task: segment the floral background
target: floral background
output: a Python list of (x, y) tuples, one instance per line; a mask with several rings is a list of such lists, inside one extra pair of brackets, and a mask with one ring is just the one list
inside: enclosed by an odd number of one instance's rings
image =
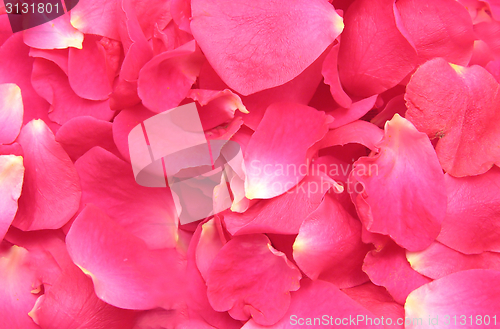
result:
[[(71, 11), (42, 25), (12, 34), (6, 6), (0, 2), (0, 301), (0, 329), (148, 328), (280, 328), (337, 326), (359, 328), (497, 328), (500, 319), (500, 1), (496, 0), (253, 0), (81, 0)], [(232, 162), (233, 179), (222, 180), (213, 192), (215, 215), (181, 226), (175, 206), (185, 195), (196, 201), (197, 191), (194, 187), (176, 194), (165, 188), (143, 187), (134, 180), (127, 134), (145, 120), (170, 109), (195, 101), (207, 140), (233, 140), (240, 145), (244, 160)]]

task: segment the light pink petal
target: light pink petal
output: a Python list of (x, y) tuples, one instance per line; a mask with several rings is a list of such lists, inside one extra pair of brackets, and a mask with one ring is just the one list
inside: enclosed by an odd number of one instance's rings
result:
[(416, 48), (418, 55), (418, 61), (422, 63), (430, 59), (437, 57), (441, 57), (452, 63), (460, 65), (467, 65), (471, 57), (474, 43), (474, 34), (471, 18), (465, 7), (457, 1), (451, 0), (404, 0), (402, 1), (397, 1), (395, 6), (400, 16), (399, 27), (403, 27), (408, 34), (410, 41)]
[[(409, 295), (405, 305), (405, 313), (408, 318), (426, 319), (420, 323), (413, 322), (405, 328), (410, 329), (421, 329), (446, 327), (451, 329), (458, 328), (473, 328), (488, 327), (483, 322), (488, 314), (489, 326), (496, 326), (495, 320), (498, 324), (498, 317), (497, 313), (500, 308), (500, 285), (494, 284), (500, 280), (500, 271), (488, 270), (469, 270), (455, 273), (425, 285), (414, 291)], [(475, 322), (480, 317), (481, 322)]]
[(201, 232), (196, 250), (196, 264), (201, 275), (206, 280), (209, 269), (218, 252), (223, 246), (225, 238), (220, 235), (221, 229), (220, 218), (217, 223), (215, 217), (207, 222), (201, 225)]
[(75, 263), (92, 278), (97, 296), (106, 302), (117, 307), (132, 309), (149, 309), (157, 307), (174, 308), (182, 302), (183, 290), (186, 284), (183, 279), (182, 274), (185, 263), (175, 249), (149, 250), (145, 242), (130, 233), (110, 218), (98, 208), (89, 204), (77, 217), (66, 237), (68, 252)]
[(233, 238), (219, 251), (210, 268), (207, 277), (208, 296), (210, 303), (215, 310), (221, 312), (228, 311), (233, 318), (240, 320), (246, 320), (251, 317), (258, 323), (264, 325), (272, 325), (281, 319), (285, 314), (290, 304), (290, 291), (298, 290), (301, 277), (299, 270), (289, 262), (284, 254), (274, 249), (265, 235), (246, 235)]
[(459, 177), (482, 174), (489, 170), (495, 162), (500, 161), (500, 125), (496, 124), (500, 119), (500, 86), (493, 76), (480, 66), (473, 66), (468, 68), (459, 66), (452, 66), (442, 59), (434, 59), (421, 66), (412, 77), (407, 87), (405, 98), (407, 102), (408, 110), (405, 115), (415, 126), (420, 131), (424, 132), (432, 139), (439, 138), (436, 147), (436, 151), (443, 169), (451, 175)]
[(366, 121), (359, 120), (329, 131), (321, 141), (319, 147), (321, 148), (339, 145), (345, 145), (349, 143), (355, 143), (363, 145), (373, 151), (377, 149), (376, 145), (381, 141), (384, 136), (384, 134), (382, 130), (376, 126)]
[(422, 274), (433, 279), (438, 279), (455, 272), (472, 269), (491, 269), (500, 270), (500, 253), (488, 252), (484, 252), (480, 254), (468, 255), (463, 254), (444, 245), (438, 242), (434, 242), (431, 246), (423, 251), (417, 252), (407, 252), (406, 256), (413, 269)]
[(0, 155), (0, 239), (1, 241), (9, 228), (18, 210), (18, 200), (21, 194), (24, 176), (23, 158), (21, 156), (9, 155)]
[[(275, 103), (268, 108), (257, 130), (253, 135), (246, 149), (245, 162), (247, 179), (245, 182), (246, 198), (251, 199), (257, 198), (266, 199), (280, 195), (289, 190), (299, 182), (305, 175), (305, 171), (299, 172), (300, 167), (307, 167), (308, 150), (325, 135), (332, 118), (308, 106), (291, 103)], [(295, 169), (287, 175), (279, 173), (279, 169), (285, 170), (287, 166)]]
[(192, 41), (187, 44), (177, 49), (157, 55), (142, 68), (139, 75), (138, 86), (138, 93), (144, 105), (149, 109), (157, 113), (176, 107), (188, 94), (199, 73), (204, 58), (196, 47), (195, 41)]
[[(336, 327), (366, 329), (382, 329), (382, 326), (373, 324), (375, 318), (380, 318), (359, 304), (337, 288), (335, 285), (321, 280), (313, 281), (307, 279), (303, 279), (299, 290), (291, 293), (292, 297), (292, 301), (288, 311), (282, 319), (271, 328), (276, 329), (291, 329), (299, 327), (313, 328), (326, 327)], [(253, 320), (249, 320), (242, 329), (260, 329), (269, 328), (258, 324)], [(335, 325), (335, 319), (340, 319), (340, 324)], [(322, 324), (322, 317), (326, 315), (325, 321)], [(347, 321), (343, 320), (345, 317)]]
[(422, 285), (432, 281), (412, 269), (406, 258), (405, 250), (397, 245), (393, 242), (389, 242), (380, 250), (373, 250), (368, 253), (364, 261), (363, 269), (368, 275), (370, 279), (374, 284), (385, 287), (392, 296), (395, 301), (403, 305), (409, 293)]
[(177, 240), (177, 216), (170, 190), (165, 188), (150, 188), (141, 186), (135, 181), (131, 165), (120, 159), (111, 153), (99, 147), (94, 147), (76, 161), (75, 166), (79, 174), (82, 188), (82, 205), (92, 203), (99, 207), (110, 217), (130, 233), (142, 239), (150, 247), (154, 249), (175, 247)]
[(68, 73), (69, 83), (71, 87), (78, 96), (87, 99), (96, 101), (99, 100), (106, 100), (112, 92), (112, 81), (108, 75), (108, 70), (106, 60), (106, 54), (103, 45), (99, 42), (101, 38), (96, 36), (87, 35), (83, 43), (82, 49), (71, 48), (69, 51), (68, 64)]
[(23, 121), (24, 107), (20, 88), (14, 84), (9, 83), (5, 84), (0, 84), (0, 144), (9, 144), (15, 141), (20, 131)]
[(120, 157), (121, 156), (113, 140), (112, 126), (111, 122), (101, 120), (88, 116), (81, 116), (70, 120), (63, 125), (58, 131), (55, 138), (61, 145), (73, 161), (75, 161), (85, 153), (95, 146), (99, 146)]
[(352, 217), (333, 196), (327, 194), (319, 207), (306, 218), (302, 224), (298, 235), (293, 246), (293, 258), (301, 270), (310, 278), (314, 280), (318, 279), (330, 282), (341, 288), (353, 287), (368, 281), (368, 277), (362, 270), (362, 264), (367, 252), (372, 248), (361, 241), (361, 223)]
[(36, 58), (33, 67), (32, 82), (33, 86), (38, 93), (52, 105), (52, 110), (49, 117), (57, 123), (62, 124), (73, 118), (78, 116), (87, 115), (104, 120), (110, 120), (115, 112), (110, 110), (109, 101), (93, 101), (81, 98), (72, 90), (67, 77), (57, 65), (51, 62), (41, 58)]
[(346, 27), (342, 35), (338, 59), (340, 80), (346, 91), (352, 95), (364, 98), (380, 93), (395, 86), (414, 69), (417, 53), (412, 46), (397, 28), (393, 6), (394, 0), (364, 0), (354, 2), (345, 13), (344, 18)]
[(500, 221), (498, 220), (500, 213), (500, 197), (498, 193), (500, 186), (500, 168), (495, 166), (486, 173), (481, 175), (472, 177), (456, 178), (449, 175), (445, 175), (445, 184), (448, 195), (448, 209), (438, 241), (456, 250), (466, 254), (477, 254), (486, 251), (500, 252), (500, 243), (498, 236), (500, 233)]
[(394, 300), (384, 287), (377, 286), (370, 282), (369, 282), (359, 286), (341, 290), (351, 298), (373, 313), (379, 318), (383, 317), (386, 319), (391, 318), (392, 326), (387, 319), (384, 323), (384, 329), (394, 329), (398, 328), (403, 329), (405, 324), (399, 325), (397, 323), (397, 319), (404, 319), (404, 307), (394, 301)]
[(41, 120), (34, 120), (23, 127), (17, 140), (23, 149), (24, 153), (25, 178), (21, 197), (19, 199), (19, 210), (12, 225), (24, 230), (57, 229), (69, 221), (79, 208), (81, 193), (79, 178), (76, 170), (69, 157), (60, 144), (56, 142), (53, 134), (45, 123)]
[(36, 274), (34, 270), (30, 268), (30, 256), (28, 251), (22, 247), (12, 246), (7, 252), (3, 252), (0, 258), (0, 289), (0, 315), (2, 318), (2, 326), (6, 328), (25, 329), (33, 329), (40, 328), (28, 315), (35, 303), (37, 295), (31, 291), (34, 290), (40, 285), (40, 281), (36, 278)]
[(82, 49), (82, 43), (84, 39), (84, 35), (70, 24), (70, 20), (68, 15), (63, 15), (46, 23), (34, 27), (24, 31), (23, 36), (24, 42), (30, 47), (42, 49), (64, 49), (70, 47)]
[(342, 19), (327, 1), (319, 0), (306, 1), (296, 0), (291, 3), (283, 0), (271, 2), (261, 1), (253, 2), (251, 7), (243, 0), (210, 2), (199, 0), (191, 1), (192, 12), (191, 31), (211, 65), (228, 86), (240, 93), (246, 95), (281, 85), (295, 78), (317, 59), (342, 31), (343, 27)]
[(234, 235), (258, 233), (297, 234), (302, 223), (307, 217), (312, 212), (319, 206), (324, 196), (332, 186), (337, 184), (324, 174), (317, 171), (315, 174), (306, 176), (301, 182), (286, 193), (274, 198), (267, 200), (261, 200), (242, 213), (228, 212), (224, 214), (224, 221), (229, 232)]
[(443, 188), (444, 184), (444, 176), (432, 145), (425, 133), (418, 132), (410, 122), (396, 114), (392, 120), (386, 123), (384, 139), (376, 145), (381, 150), (374, 156), (361, 158), (357, 161), (349, 179), (354, 192), (351, 196), (361, 220), (368, 231), (388, 235), (401, 246), (411, 251), (423, 250), (431, 244), (438, 235), (446, 212), (446, 192)]

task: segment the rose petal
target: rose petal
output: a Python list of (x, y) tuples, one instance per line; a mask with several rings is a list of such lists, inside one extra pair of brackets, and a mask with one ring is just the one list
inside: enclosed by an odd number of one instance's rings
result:
[(9, 155), (0, 155), (0, 233), (0, 239), (1, 241), (11, 224), (18, 210), (18, 200), (21, 194), (22, 184), (23, 186), (24, 172), (23, 159), (21, 156)]
[(23, 121), (23, 115), (24, 111), (21, 90), (17, 85), (8, 83), (9, 84), (0, 84), (0, 144), (9, 144), (15, 141), (20, 131)]

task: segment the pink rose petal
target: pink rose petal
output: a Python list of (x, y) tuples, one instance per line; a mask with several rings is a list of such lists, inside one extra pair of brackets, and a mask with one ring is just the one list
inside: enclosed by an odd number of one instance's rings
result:
[(0, 155), (0, 239), (1, 241), (9, 228), (18, 210), (18, 200), (21, 194), (24, 177), (24, 172), (23, 159), (21, 156), (9, 155)]
[(9, 144), (15, 141), (20, 131), (23, 121), (23, 115), (24, 111), (23, 102), (21, 94), (21, 89), (15, 84), (8, 83), (6, 84), (0, 84), (0, 144)]

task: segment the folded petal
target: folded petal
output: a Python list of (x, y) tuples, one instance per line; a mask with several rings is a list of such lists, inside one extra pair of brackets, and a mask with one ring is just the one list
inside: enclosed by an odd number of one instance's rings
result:
[(401, 246), (411, 251), (423, 250), (431, 244), (439, 234), (446, 212), (447, 195), (443, 188), (444, 184), (444, 176), (431, 142), (425, 134), (417, 131), (410, 122), (396, 114), (392, 120), (386, 123), (384, 139), (376, 145), (379, 149), (378, 154), (370, 157), (362, 157), (356, 163), (349, 179), (350, 185), (354, 187), (354, 192), (351, 196), (363, 224), (370, 232), (388, 235)]
[[(246, 197), (250, 199), (258, 198), (267, 199), (280, 195), (289, 190), (299, 182), (304, 177), (307, 170), (298, 170), (303, 167), (307, 168), (308, 150), (325, 135), (328, 129), (328, 125), (331, 121), (331, 117), (327, 116), (323, 113), (307, 106), (291, 103), (275, 103), (268, 108), (257, 130), (252, 136), (246, 150), (245, 157), (246, 179), (245, 183)], [(288, 173), (284, 174), (286, 168), (291, 169)]]
[[(264, 325), (272, 325), (281, 319), (285, 314), (290, 304), (290, 292), (298, 289), (301, 275), (298, 269), (289, 262), (284, 254), (274, 249), (265, 235), (260, 234), (235, 237), (222, 247), (210, 267), (207, 277), (208, 296), (210, 303), (215, 310), (221, 312), (228, 311), (233, 318), (240, 320), (246, 320), (251, 317), (258, 323)], [(261, 282), (267, 282), (263, 286)]]
[(406, 256), (413, 269), (421, 274), (433, 279), (437, 279), (456, 272), (472, 269), (491, 269), (500, 270), (500, 253), (488, 252), (484, 252), (480, 254), (466, 255), (450, 248), (438, 242), (434, 242), (429, 248), (419, 252), (407, 252)]
[(0, 239), (1, 241), (9, 228), (18, 210), (18, 200), (21, 194), (24, 177), (23, 157), (12, 155), (0, 155), (0, 233)]
[(419, 68), (408, 83), (405, 97), (408, 109), (406, 116), (415, 126), (418, 130), (424, 132), (432, 139), (439, 138), (436, 147), (436, 151), (443, 169), (451, 175), (458, 177), (482, 174), (489, 170), (496, 162), (500, 161), (500, 127), (497, 123), (500, 119), (500, 86), (493, 76), (483, 68), (475, 65), (468, 68), (449, 64), (443, 59), (438, 58), (427, 62)]
[(378, 94), (395, 86), (414, 69), (417, 58), (416, 51), (399, 30), (396, 25), (396, 20), (393, 8), (394, 0), (364, 0), (354, 2), (345, 13), (344, 18), (346, 27), (343, 33), (339, 51), (338, 62), (340, 80), (346, 91), (352, 95), (364, 98), (370, 96)]
[(370, 251), (366, 256), (364, 262), (363, 269), (368, 275), (370, 279), (374, 284), (385, 287), (394, 299), (394, 300), (403, 306), (409, 293), (422, 285), (431, 281), (431, 280), (412, 269), (406, 258), (405, 250), (392, 242), (388, 242), (379, 250)]
[(177, 231), (177, 216), (171, 193), (167, 188), (150, 188), (141, 186), (135, 181), (131, 165), (120, 159), (111, 153), (99, 147), (94, 147), (76, 161), (75, 166), (80, 178), (82, 189), (82, 205), (92, 203), (99, 207), (110, 217), (130, 233), (142, 239), (150, 247), (154, 249), (165, 248), (171, 248), (175, 246), (178, 238)]
[(343, 27), (342, 19), (327, 1), (319, 0), (308, 1), (296, 0), (291, 3), (283, 0), (270, 2), (266, 1), (253, 2), (251, 7), (243, 0), (210, 2), (199, 0), (192, 0), (192, 10), (191, 31), (213, 68), (227, 85), (243, 95), (247, 95), (284, 84), (297, 76), (317, 59), (342, 31)]
[(21, 90), (16, 84), (6, 83), (8, 84), (0, 84), (0, 144), (10, 144), (16, 139), (20, 131), (23, 121), (23, 115), (24, 111)]
[[(491, 325), (496, 326), (497, 314), (500, 304), (500, 286), (491, 283), (500, 281), (500, 271), (488, 270), (469, 270), (455, 273), (425, 285), (414, 291), (409, 295), (405, 305), (405, 316), (412, 319), (424, 319), (421, 323), (413, 322), (405, 327), (409, 329), (423, 329), (441, 327), (453, 328), (476, 327), (486, 326), (486, 321)], [(435, 322), (429, 321), (435, 319)]]
[(131, 234), (110, 218), (98, 208), (89, 204), (76, 218), (67, 235), (66, 240), (68, 251), (74, 262), (87, 274), (92, 278), (97, 296), (109, 304), (122, 308), (143, 310), (157, 307), (174, 308), (182, 302), (183, 290), (186, 284), (183, 280), (182, 273), (185, 263), (175, 249), (150, 250), (144, 241)]
[(500, 234), (500, 223), (498, 219), (500, 214), (500, 197), (498, 193), (500, 186), (500, 168), (495, 166), (486, 173), (481, 175), (472, 177), (456, 178), (449, 175), (445, 175), (445, 184), (448, 195), (448, 208), (446, 217), (443, 223), (441, 232), (436, 240), (456, 250), (466, 254), (477, 254), (487, 251), (500, 252), (500, 242), (497, 235)]
[(301, 226), (293, 247), (293, 258), (301, 270), (310, 278), (314, 280), (318, 279), (330, 282), (341, 288), (353, 287), (368, 281), (368, 277), (361, 269), (366, 253), (372, 248), (361, 241), (361, 223), (352, 217), (333, 196), (327, 194), (320, 206), (305, 219)]
[(383, 131), (376, 126), (368, 122), (360, 120), (358, 120), (351, 123), (329, 131), (321, 141), (319, 147), (322, 148), (338, 145), (345, 145), (349, 143), (355, 143), (363, 145), (373, 151), (377, 149), (376, 145), (381, 141), (384, 136)]
[(19, 200), (19, 209), (15, 219), (13, 225), (23, 230), (58, 229), (68, 222), (79, 208), (81, 192), (78, 174), (71, 160), (60, 144), (56, 142), (53, 134), (45, 123), (41, 120), (33, 120), (23, 127), (17, 140), (22, 147), (24, 152), (25, 177), (22, 194)]

